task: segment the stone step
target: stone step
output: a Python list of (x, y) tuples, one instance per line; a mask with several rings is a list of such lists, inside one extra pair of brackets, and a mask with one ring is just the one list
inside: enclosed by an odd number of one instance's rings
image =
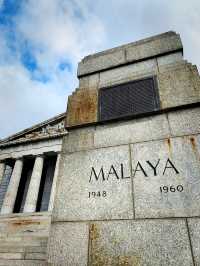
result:
[(30, 247), (25, 247), (25, 252), (28, 253), (46, 253), (47, 249), (47, 246), (32, 246)]
[(30, 253), (46, 253), (47, 247), (45, 246), (32, 246), (22, 247), (14, 245), (15, 246), (4, 246), (0, 247), (0, 253), (5, 253), (3, 252), (12, 253), (23, 253), (21, 252)]
[(0, 260), (13, 260), (11, 259), (19, 260), (24, 259), (24, 254), (22, 253), (12, 253), (8, 252), (10, 253), (3, 252), (5, 253), (0, 253)]
[(33, 240), (12, 240), (6, 239), (8, 240), (0, 240), (0, 248), (5, 247), (13, 247), (17, 245), (19, 247), (46, 247), (47, 245), (47, 240), (43, 241), (35, 240), (37, 239)]
[(26, 253), (25, 255), (25, 259), (30, 260), (46, 260), (47, 256), (46, 253), (33, 252), (31, 253)]
[(16, 266), (43, 266), (48, 264), (45, 262), (46, 258), (47, 244), (49, 232), (49, 227), (50, 221), (48, 217), (35, 217), (23, 216), (25, 217), (3, 218), (0, 219), (0, 266)]
[(0, 260), (0, 266), (45, 266), (49, 265), (44, 261), (38, 260)]
[[(0, 253), (6, 252), (9, 253), (9, 252), (14, 253), (23, 252), (25, 251), (25, 247), (21, 247), (14, 245), (16, 246), (0, 246)], [(42, 247), (37, 247), (40, 248)]]

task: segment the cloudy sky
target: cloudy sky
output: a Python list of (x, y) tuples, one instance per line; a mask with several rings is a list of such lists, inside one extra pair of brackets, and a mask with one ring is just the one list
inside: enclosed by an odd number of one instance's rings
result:
[(85, 55), (137, 40), (167, 31), (172, 30), (180, 33), (183, 41), (185, 58), (194, 64), (200, 66), (200, 0), (94, 0), (0, 0), (0, 139), (49, 118), (66, 110), (67, 96), (77, 87), (78, 83), (76, 76), (77, 64)]

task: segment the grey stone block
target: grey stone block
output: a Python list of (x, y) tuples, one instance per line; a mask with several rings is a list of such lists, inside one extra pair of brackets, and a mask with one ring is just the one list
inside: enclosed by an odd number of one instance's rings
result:
[(129, 219), (133, 218), (133, 212), (132, 189), (130, 174), (129, 146), (119, 146), (115, 147), (78, 152), (71, 154), (62, 154), (63, 158), (61, 160), (60, 173), (58, 179), (58, 184), (53, 215), (54, 221), (68, 221), (114, 219)]
[(185, 221), (183, 220), (161, 220), (156, 220), (126, 221), (99, 222), (90, 225), (90, 261), (89, 265), (93, 266), (100, 265), (112, 266), (113, 265), (158, 266), (162, 265), (163, 266), (186, 266), (193, 265)]
[(32, 246), (28, 247), (25, 247), (25, 252), (28, 253), (46, 253), (47, 247), (45, 246), (37, 246), (39, 247), (35, 246), (30, 247)]
[(113, 146), (123, 144), (140, 142), (144, 141), (160, 139), (169, 137), (170, 133), (168, 123), (166, 115), (158, 115), (140, 119), (135, 119), (124, 122), (117, 122), (110, 124), (101, 126), (97, 126), (94, 135), (94, 147), (100, 147)]
[(100, 78), (99, 87), (104, 87), (113, 85), (126, 82), (131, 81), (135, 79), (141, 79), (139, 78), (155, 75), (157, 72), (157, 66), (156, 59), (150, 59), (152, 60), (148, 60), (125, 66), (105, 71), (100, 73)]
[(125, 63), (125, 53), (123, 50), (117, 49), (110, 52), (111, 53), (103, 54), (97, 54), (84, 58), (78, 65), (78, 76), (84, 75), (90, 73), (101, 70), (102, 69), (106, 69), (113, 66), (119, 65)]
[(94, 134), (95, 128), (93, 127), (86, 127), (88, 128), (77, 129), (71, 130), (68, 135), (63, 138), (62, 152), (69, 152), (69, 153), (77, 151), (90, 149), (94, 147)]
[(200, 101), (200, 88), (199, 77), (197, 73), (193, 71), (191, 65), (187, 63), (180, 63), (177, 65), (172, 64), (170, 67), (164, 67), (159, 69), (159, 72), (157, 77), (158, 81), (159, 92), (161, 105), (161, 109), (164, 109), (189, 104), (196, 103)]
[(25, 259), (32, 260), (45, 260), (46, 258), (46, 253), (37, 252), (33, 252), (31, 253), (26, 253), (25, 258)]
[(199, 108), (195, 108), (184, 110), (179, 111), (171, 112), (168, 114), (168, 118), (172, 135), (175, 136), (186, 135), (200, 133), (200, 108), (198, 107)]
[(0, 238), (0, 248), (5, 247), (12, 247), (16, 246), (21, 247), (38, 247), (42, 246), (43, 247), (47, 245), (47, 237), (45, 238), (33, 237), (20, 237), (10, 236), (6, 238)]
[(85, 57), (79, 64), (78, 69), (78, 77), (95, 72), (99, 72), (106, 69), (118, 66), (122, 64), (133, 62), (139, 60), (144, 60), (147, 58), (166, 53), (174, 52), (174, 51), (182, 49), (182, 45), (181, 40), (179, 35), (174, 32), (169, 32), (162, 34), (148, 38), (135, 42), (120, 46), (116, 48), (111, 49)]
[(79, 88), (82, 88), (97, 89), (99, 85), (99, 81), (100, 77), (99, 73), (95, 74), (94, 74), (84, 77), (80, 78), (79, 81)]
[(200, 264), (200, 219), (198, 218), (191, 218), (193, 219), (188, 219), (189, 232), (190, 232), (191, 241), (193, 253), (194, 254), (195, 266), (199, 266)]
[(24, 247), (21, 247), (17, 245), (16, 246), (12, 245), (14, 246), (0, 246), (0, 253), (5, 253), (3, 252), (8, 253), (23, 253), (25, 249)]
[(88, 249), (88, 245), (89, 229), (87, 224), (83, 223), (69, 223), (63, 222), (65, 223), (53, 223), (51, 229), (49, 241), (48, 246), (48, 255), (49, 253), (48, 261), (50, 265), (69, 266), (73, 265), (86, 266), (87, 264)]
[(37, 260), (23, 260), (19, 259), (21, 260), (0, 260), (0, 266), (47, 266), (47, 263), (43, 261)]
[(2, 260), (13, 259), (23, 259), (24, 255), (23, 253), (8, 253), (4, 252), (6, 253), (0, 253), (0, 260), (1, 260), (4, 259)]
[(182, 45), (181, 40), (179, 35), (174, 33), (175, 34), (168, 35), (170, 34), (164, 36), (164, 33), (159, 39), (159, 34), (157, 38), (149, 39), (149, 41), (148, 41), (131, 46), (126, 49), (127, 62), (128, 61), (133, 61), (158, 55), (177, 50), (182, 48)]
[(183, 58), (183, 56), (182, 52), (179, 52), (175, 53), (163, 56), (157, 58), (158, 67), (167, 65), (176, 63), (181, 62), (182, 62)]
[[(199, 160), (200, 136), (199, 136), (173, 138), (160, 141), (155, 141), (137, 144), (132, 144), (132, 167), (134, 188), (135, 218), (182, 217), (200, 216), (200, 167)], [(155, 171), (152, 166), (158, 165)]]

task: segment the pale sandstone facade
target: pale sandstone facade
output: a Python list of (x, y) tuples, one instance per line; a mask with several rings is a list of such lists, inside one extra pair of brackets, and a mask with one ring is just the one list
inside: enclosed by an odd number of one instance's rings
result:
[[(61, 116), (66, 128), (61, 132), (54, 132), (52, 136), (40, 136), (28, 140), (6, 140), (18, 143), (14, 146), (3, 146), (0, 152), (0, 174), (5, 171), (4, 160), (10, 156), (18, 162), (13, 180), (12, 193), (7, 193), (0, 221), (0, 229), (3, 239), (8, 236), (8, 245), (0, 245), (0, 265), (134, 265), (200, 265), (200, 248), (199, 244), (200, 234), (200, 131), (200, 80), (197, 68), (183, 59), (183, 49), (180, 36), (173, 31), (86, 57), (78, 65), (79, 88), (68, 98), (67, 117)], [(151, 112), (106, 121), (102, 121), (99, 114), (101, 107), (100, 91), (104, 88), (126, 84), (150, 77), (155, 79), (159, 101), (156, 109)], [(48, 212), (34, 212), (44, 155), (59, 153), (55, 167)], [(6, 200), (16, 190), (22, 165), (21, 158), (31, 154), (36, 157), (32, 175), (29, 187), (28, 196), (24, 205), (25, 213), (10, 214), (14, 200)], [(15, 249), (20, 240), (25, 244)], [(14, 249), (11, 244), (15, 236), (16, 240)], [(49, 243), (46, 257), (47, 238)], [(33, 244), (30, 248), (30, 237)], [(9, 243), (9, 235), (13, 238)], [(16, 224), (20, 225), (18, 230)]]
[[(0, 178), (1, 182), (0, 191), (0, 259), (0, 265), (45, 265), (47, 244), (49, 234), (51, 217), (54, 201), (62, 141), (63, 136), (67, 134), (64, 125), (65, 113), (23, 131), (4, 140), (0, 144)], [(28, 189), (23, 188), (22, 178), (29, 179)], [(42, 200), (43, 208), (38, 209), (38, 200), (42, 196)], [(51, 164), (51, 157), (55, 162), (50, 169), (48, 165), (49, 158)], [(41, 179), (46, 179), (43, 190), (41, 188)], [(30, 176), (23, 171), (29, 166)], [(23, 200), (18, 200), (20, 193), (24, 194)], [(12, 171), (6, 175), (8, 171), (8, 167), (12, 168)], [(10, 179), (9, 183), (5, 182), (5, 177)], [(26, 163), (31, 161), (32, 165)], [(54, 177), (48, 180), (49, 176)]]

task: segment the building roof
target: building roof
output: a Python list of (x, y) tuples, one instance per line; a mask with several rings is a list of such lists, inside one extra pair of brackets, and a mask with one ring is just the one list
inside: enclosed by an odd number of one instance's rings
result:
[(44, 140), (45, 139), (62, 137), (62, 136), (67, 134), (67, 130), (65, 128), (64, 123), (66, 115), (66, 113), (64, 112), (49, 119), (23, 130), (4, 139), (0, 139), (0, 148), (6, 147), (7, 146), (16, 145), (22, 143), (36, 141)]

